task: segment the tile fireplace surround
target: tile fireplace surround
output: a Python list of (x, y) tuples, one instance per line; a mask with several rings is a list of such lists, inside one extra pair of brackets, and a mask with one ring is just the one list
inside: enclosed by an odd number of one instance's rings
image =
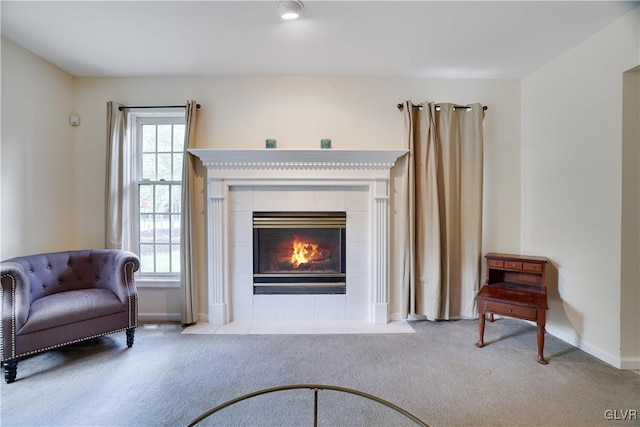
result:
[[(389, 323), (389, 195), (390, 169), (407, 150), (271, 149), (190, 149), (190, 153), (198, 157), (207, 169), (207, 267), (208, 321), (213, 324), (224, 324), (233, 321), (365, 321), (376, 324)], [(339, 211), (347, 213), (346, 250), (346, 295), (253, 295), (252, 232), (252, 215), (254, 211)]]

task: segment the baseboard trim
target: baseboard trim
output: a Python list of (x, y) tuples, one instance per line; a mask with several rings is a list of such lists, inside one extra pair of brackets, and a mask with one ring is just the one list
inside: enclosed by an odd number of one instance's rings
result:
[(640, 370), (640, 357), (622, 357), (621, 360), (621, 365), (620, 369), (627, 370)]
[(546, 324), (546, 332), (580, 349), (602, 361), (620, 370), (636, 370), (640, 369), (640, 358), (635, 358), (627, 357), (623, 358), (615, 356), (597, 347), (585, 342), (575, 335)]
[[(159, 322), (181, 322), (181, 313), (139, 313), (138, 315), (139, 321), (144, 323)], [(199, 313), (197, 322), (208, 322), (208, 317), (206, 313)]]
[(158, 322), (181, 322), (181, 317), (180, 313), (142, 313), (138, 312), (138, 318), (139, 322), (145, 323)]

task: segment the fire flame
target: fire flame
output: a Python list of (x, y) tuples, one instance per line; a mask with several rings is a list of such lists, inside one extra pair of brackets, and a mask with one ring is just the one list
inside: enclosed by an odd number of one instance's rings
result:
[(290, 261), (296, 268), (301, 264), (307, 263), (317, 257), (321, 256), (321, 254), (318, 250), (318, 244), (313, 243), (309, 242), (303, 242), (299, 240), (295, 236), (293, 244), (293, 250)]

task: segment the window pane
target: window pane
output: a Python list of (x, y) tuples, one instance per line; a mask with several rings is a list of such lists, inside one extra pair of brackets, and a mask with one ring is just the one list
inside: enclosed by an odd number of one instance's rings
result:
[(171, 242), (174, 243), (179, 243), (180, 241), (180, 230), (181, 228), (180, 215), (171, 215)]
[(182, 186), (180, 185), (172, 185), (171, 188), (171, 212), (174, 213), (180, 213), (181, 211), (181, 192)]
[(156, 149), (156, 125), (142, 125), (142, 148), (143, 152), (154, 152)]
[(169, 185), (157, 184), (155, 187), (155, 212), (162, 213), (168, 213), (170, 205), (169, 202)]
[(174, 153), (173, 156), (173, 180), (176, 181), (180, 181), (182, 180), (183, 158), (183, 154), (181, 153)]
[(140, 216), (139, 233), (140, 243), (153, 243), (154, 235), (154, 216), (151, 214), (144, 214)]
[(173, 144), (173, 152), (183, 152), (184, 150), (185, 124), (180, 124), (178, 125), (174, 125)]
[(157, 152), (171, 152), (172, 130), (172, 125), (158, 125), (158, 145)]
[(140, 244), (140, 257), (141, 265), (140, 269), (141, 273), (152, 273), (155, 271), (154, 264), (154, 246), (147, 244)]
[(148, 212), (152, 212), (154, 204), (153, 193), (153, 185), (148, 185), (143, 184), (139, 186), (139, 208), (141, 213)]
[(157, 180), (166, 180), (168, 181), (172, 179), (172, 153), (163, 153), (157, 155), (158, 161), (158, 175)]
[(166, 273), (170, 272), (170, 245), (156, 245), (156, 272), (162, 273)]
[(152, 180), (156, 180), (156, 155), (153, 153), (149, 153), (147, 154), (143, 154), (143, 164), (142, 179)]
[(170, 243), (169, 237), (170, 228), (170, 215), (156, 215), (155, 224), (155, 237), (157, 243)]
[(171, 272), (178, 273), (180, 272), (180, 246), (178, 245), (172, 245), (171, 248), (172, 253), (171, 254)]
[(185, 125), (181, 122), (183, 117), (155, 116), (143, 117), (144, 122), (139, 122), (140, 133), (135, 135), (142, 139), (135, 144), (134, 149), (141, 151), (135, 153), (136, 163), (133, 178), (137, 183), (137, 212), (131, 217), (136, 223), (137, 234), (133, 236), (141, 261), (141, 273), (149, 275), (160, 274), (180, 274), (180, 239), (181, 220), (182, 166), (185, 144)]

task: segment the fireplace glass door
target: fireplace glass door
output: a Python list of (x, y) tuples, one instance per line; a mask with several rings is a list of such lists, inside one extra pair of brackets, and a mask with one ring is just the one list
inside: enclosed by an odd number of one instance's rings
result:
[(254, 294), (342, 294), (346, 292), (345, 256), (346, 212), (253, 212), (253, 246)]

